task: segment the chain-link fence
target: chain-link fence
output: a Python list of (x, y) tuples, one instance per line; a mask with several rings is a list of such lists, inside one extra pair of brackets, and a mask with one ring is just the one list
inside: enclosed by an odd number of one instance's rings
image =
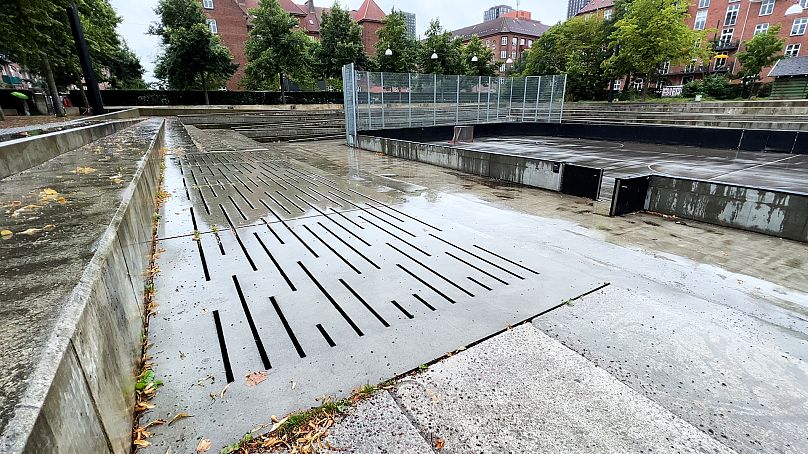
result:
[(346, 65), (343, 69), (347, 141), (352, 145), (357, 131), (396, 128), (505, 122), (540, 122), (561, 123), (566, 82), (566, 75), (533, 76), (525, 78), (386, 73), (355, 71), (353, 65)]

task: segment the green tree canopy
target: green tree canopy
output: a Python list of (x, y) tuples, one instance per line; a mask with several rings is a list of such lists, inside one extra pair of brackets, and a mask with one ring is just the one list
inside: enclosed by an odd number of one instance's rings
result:
[(779, 38), (780, 26), (778, 25), (770, 28), (767, 32), (758, 34), (748, 41), (744, 42), (744, 50), (737, 54), (737, 58), (742, 67), (736, 76), (743, 81), (744, 89), (744, 95), (748, 96), (752, 94), (748, 87), (760, 79), (760, 74), (763, 68), (771, 66), (782, 57), (782, 50), (786, 40)]
[[(467, 66), (463, 60), (461, 48), (463, 43), (458, 38), (454, 38), (451, 33), (445, 30), (441, 25), (438, 19), (433, 19), (430, 23), (430, 25), (426, 32), (426, 38), (421, 46), (421, 50), (419, 54), (418, 63), (420, 70), (425, 73), (444, 74), (452, 75), (455, 74), (464, 74)], [(437, 54), (437, 59), (432, 59), (432, 54)]]
[[(492, 51), (478, 36), (474, 35), (468, 43), (461, 48), (461, 56), (466, 66), (464, 74), (472, 76), (492, 76), (496, 74), (497, 69), (497, 65), (494, 61), (494, 56)], [(472, 61), (474, 57), (478, 58), (476, 62)]]
[(603, 64), (610, 55), (605, 45), (608, 40), (609, 24), (598, 18), (576, 17), (552, 27), (537, 40), (527, 54), (523, 75), (567, 74), (567, 92), (574, 100), (596, 98), (606, 91), (609, 77), (604, 73)]
[(160, 17), (160, 23), (150, 27), (150, 33), (160, 36), (163, 48), (162, 53), (158, 56), (155, 69), (155, 76), (165, 82), (169, 88), (182, 90), (193, 89), (203, 89), (208, 103), (208, 90), (212, 87), (221, 87), (237, 69), (229, 49), (221, 44), (218, 37), (211, 32), (200, 3), (194, 0), (160, 0), (156, 12)]
[(281, 82), (286, 75), (293, 80), (308, 80), (311, 76), (311, 69), (314, 65), (312, 53), (316, 45), (302, 30), (292, 30), (298, 22), (279, 6), (278, 0), (261, 0), (257, 9), (251, 10), (253, 27), (245, 46), (248, 63), (242, 84), (248, 89), (273, 89), (280, 86), (282, 92), (284, 88)]
[(99, 63), (108, 68), (110, 74), (108, 80), (113, 89), (147, 89), (147, 85), (143, 79), (143, 75), (145, 71), (139, 59), (123, 40), (113, 55), (106, 57)]
[(692, 31), (686, 23), (688, 3), (677, 0), (634, 0), (629, 3), (622, 3), (626, 13), (614, 23), (614, 31), (611, 35), (609, 47), (618, 50), (603, 64), (609, 74), (616, 76), (630, 74), (642, 75), (650, 78), (660, 65), (668, 61), (675, 65), (687, 62), (694, 58), (708, 59), (709, 53), (705, 47), (704, 38), (706, 31)]
[[(415, 69), (420, 47), (420, 43), (407, 35), (407, 27), (406, 18), (402, 12), (394, 10), (385, 17), (381, 28), (378, 32), (379, 39), (376, 45), (376, 65), (380, 71), (400, 73), (410, 72)], [(391, 56), (384, 55), (388, 48), (393, 52)]]
[(316, 59), (323, 75), (327, 78), (341, 78), (341, 68), (347, 64), (354, 63), (364, 70), (368, 65), (368, 59), (364, 52), (361, 36), (361, 27), (350, 17), (349, 12), (341, 7), (336, 1), (330, 10), (323, 13), (320, 31), (320, 45), (316, 53)]

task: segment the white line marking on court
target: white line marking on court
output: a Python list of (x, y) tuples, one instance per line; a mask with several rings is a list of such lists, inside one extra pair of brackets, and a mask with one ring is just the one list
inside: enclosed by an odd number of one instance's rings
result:
[(795, 157), (800, 156), (798, 155), (788, 156), (788, 157), (777, 160), (756, 165), (746, 168), (737, 170), (716, 176), (708, 179), (708, 181), (727, 176), (733, 174), (765, 166), (771, 164), (777, 163), (791, 159)]

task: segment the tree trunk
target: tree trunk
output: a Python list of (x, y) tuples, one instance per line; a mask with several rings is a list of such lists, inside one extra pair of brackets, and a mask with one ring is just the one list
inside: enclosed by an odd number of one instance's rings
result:
[(1, 106), (0, 107), (0, 121), (4, 121), (5, 120), (5, 116)]
[(282, 72), (280, 73), (279, 74), (280, 88), (281, 98), (281, 102), (282, 104), (286, 104), (285, 90), (284, 85), (284, 77)]
[(83, 102), (86, 108), (88, 113), (91, 113), (91, 107), (88, 99), (86, 94), (86, 90), (84, 89), (84, 85), (80, 76), (78, 83), (78, 84)]
[(42, 57), (42, 61), (50, 94), (57, 117), (64, 117), (65, 113), (63, 105), (60, 100), (51, 67), (47, 56), (43, 52)]
[(206, 105), (210, 105), (207, 83), (206, 73), (203, 70), (202, 75), (202, 86), (204, 93), (205, 103)]

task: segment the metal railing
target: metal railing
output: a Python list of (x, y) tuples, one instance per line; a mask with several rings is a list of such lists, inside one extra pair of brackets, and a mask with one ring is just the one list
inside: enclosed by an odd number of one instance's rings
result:
[(447, 125), (461, 125), (504, 122), (538, 122), (561, 123), (566, 85), (566, 75), (535, 76), (523, 78), (444, 75), (411, 73), (405, 74), (355, 71), (353, 65), (346, 65), (343, 69), (347, 142), (353, 146), (357, 131)]

